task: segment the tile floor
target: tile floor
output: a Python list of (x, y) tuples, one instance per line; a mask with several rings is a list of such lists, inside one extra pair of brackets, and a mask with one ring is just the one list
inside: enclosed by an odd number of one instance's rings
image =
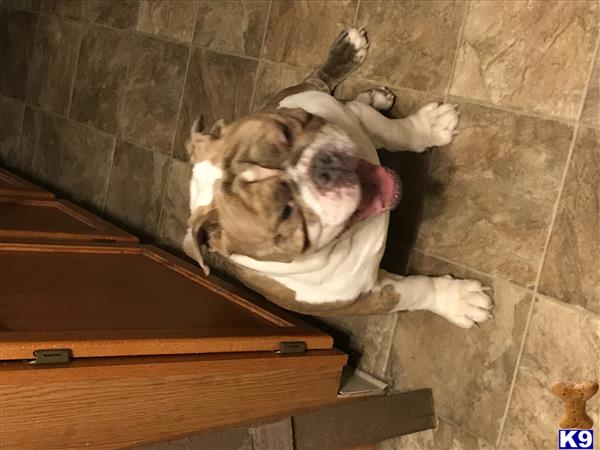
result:
[[(382, 159), (400, 173), (407, 187), (407, 196), (393, 215), (385, 266), (398, 271), (478, 277), (492, 287), (497, 308), (495, 319), (476, 330), (460, 330), (426, 312), (364, 318), (335, 318), (335, 325), (350, 334), (352, 346), (362, 353), (361, 367), (403, 389), (433, 386), (439, 420), (438, 429), (381, 443), (381, 449), (516, 449), (555, 448), (556, 424), (561, 404), (546, 387), (554, 378), (598, 379), (600, 352), (600, 69), (598, 55), (600, 3), (592, 0), (532, 1), (519, 0), (421, 1), (218, 1), (0, 0), (0, 161), (29, 173), (56, 189), (171, 248), (178, 248), (186, 216), (187, 182), (190, 170), (181, 147), (192, 119), (202, 113), (209, 122), (222, 117), (229, 120), (261, 107), (277, 90), (300, 81), (323, 56), (336, 33), (353, 24), (367, 27), (372, 45), (366, 63), (336, 92), (347, 99), (366, 86), (386, 84), (399, 96), (392, 115), (404, 116), (427, 101), (449, 99), (462, 110), (459, 135), (452, 144), (424, 155), (382, 155)], [(246, 430), (226, 440), (214, 435), (207, 445), (228, 448), (252, 448)], [(600, 421), (600, 398), (597, 394), (588, 407), (598, 425)], [(269, 442), (269, 431), (253, 440)]]

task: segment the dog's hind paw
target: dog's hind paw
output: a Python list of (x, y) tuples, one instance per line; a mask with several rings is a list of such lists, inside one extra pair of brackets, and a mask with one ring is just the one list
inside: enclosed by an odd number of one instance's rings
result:
[(341, 33), (334, 42), (330, 50), (329, 58), (339, 66), (344, 66), (348, 64), (360, 65), (365, 59), (367, 55), (369, 44), (366, 36), (366, 32), (363, 28), (351, 27)]
[(395, 100), (395, 96), (386, 86), (382, 86), (364, 91), (358, 94), (355, 100), (369, 105), (379, 111), (385, 113), (391, 109)]
[(485, 291), (488, 290), (478, 280), (469, 280), (455, 279), (450, 276), (441, 277), (435, 278), (436, 298), (436, 304), (433, 311), (442, 316), (459, 327), (466, 328), (470, 328), (481, 323), (486, 321), (493, 316), (492, 310), (493, 306), (492, 301)]

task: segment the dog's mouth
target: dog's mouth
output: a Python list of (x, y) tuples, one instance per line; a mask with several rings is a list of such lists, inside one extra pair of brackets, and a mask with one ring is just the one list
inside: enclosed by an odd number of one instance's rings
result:
[(356, 210), (349, 220), (346, 228), (348, 228), (375, 215), (394, 209), (399, 202), (401, 194), (401, 185), (398, 176), (391, 170), (385, 167), (368, 163), (366, 160), (359, 159), (356, 171), (361, 187), (362, 193), (361, 200)]

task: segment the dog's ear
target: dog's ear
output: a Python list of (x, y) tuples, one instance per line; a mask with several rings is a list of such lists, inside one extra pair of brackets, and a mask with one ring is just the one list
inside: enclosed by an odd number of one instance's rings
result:
[(229, 256), (230, 252), (228, 248), (226, 237), (222, 230), (219, 220), (218, 211), (210, 205), (196, 208), (188, 221), (188, 228), (183, 243), (183, 250), (188, 256), (197, 261), (204, 271), (205, 275), (209, 274), (210, 270), (202, 255), (202, 249), (205, 248), (211, 252), (217, 252), (224, 256)]
[(207, 151), (207, 146), (213, 141), (219, 139), (222, 135), (226, 128), (225, 120), (221, 119), (214, 123), (208, 132), (203, 131), (203, 125), (202, 116), (193, 122), (190, 132), (190, 137), (186, 143), (186, 150), (192, 163), (196, 163), (208, 159), (209, 155)]

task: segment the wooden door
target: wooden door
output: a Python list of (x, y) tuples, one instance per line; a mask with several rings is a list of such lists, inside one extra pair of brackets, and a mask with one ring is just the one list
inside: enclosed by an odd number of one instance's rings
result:
[(258, 351), (277, 351), (281, 342), (294, 341), (305, 342), (308, 349), (327, 349), (332, 347), (331, 337), (260, 298), (239, 295), (233, 287), (218, 279), (205, 277), (200, 269), (152, 246), (27, 244), (21, 243), (0, 243), (0, 293), (0, 360), (32, 358), (35, 350), (70, 349), (73, 357), (151, 355)]
[(22, 198), (29, 198), (48, 199), (55, 198), (53, 194), (32, 183), (29, 182), (0, 167), (0, 196), (8, 196)]
[(4, 198), (0, 196), (0, 241), (31, 240), (46, 242), (51, 241), (83, 241), (138, 242), (137, 238), (67, 201), (57, 200), (28, 199), (8, 196)]

